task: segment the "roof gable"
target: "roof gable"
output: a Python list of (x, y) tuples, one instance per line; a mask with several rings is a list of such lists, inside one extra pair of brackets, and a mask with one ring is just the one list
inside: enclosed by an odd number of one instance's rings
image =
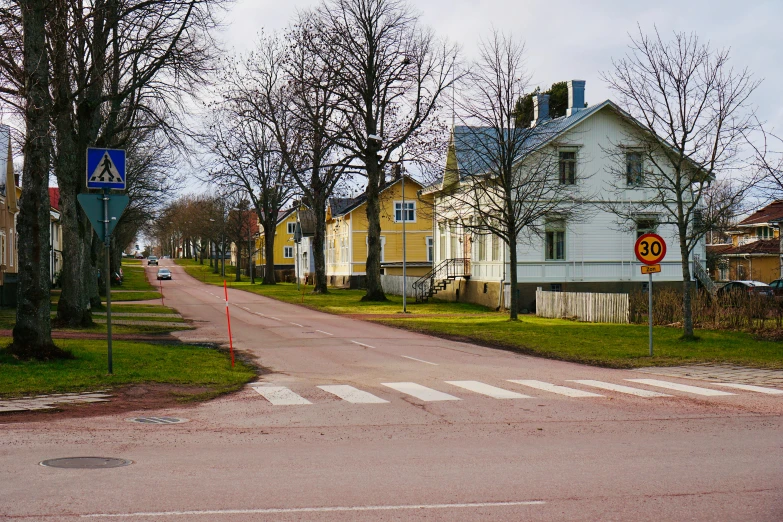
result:
[(777, 200), (752, 214), (740, 222), (738, 226), (744, 226), (771, 223), (779, 221), (783, 221), (783, 200)]

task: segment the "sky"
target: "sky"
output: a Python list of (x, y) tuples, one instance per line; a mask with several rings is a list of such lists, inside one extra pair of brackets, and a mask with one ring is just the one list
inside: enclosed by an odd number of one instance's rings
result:
[[(475, 58), (478, 44), (494, 28), (514, 36), (525, 43), (527, 63), (533, 84), (546, 88), (556, 81), (579, 79), (586, 81), (586, 100), (591, 106), (613, 97), (600, 75), (612, 69), (612, 61), (626, 54), (630, 33), (637, 33), (637, 23), (646, 34), (657, 28), (664, 35), (680, 32), (693, 32), (716, 48), (731, 48), (733, 66), (740, 69), (746, 67), (762, 82), (752, 99), (769, 129), (783, 130), (783, 57), (783, 32), (779, 29), (783, 16), (783, 1), (666, 0), (662, 1), (609, 0), (410, 0), (410, 5), (420, 13), (421, 22), (440, 36), (460, 45), (464, 59)], [(221, 37), (228, 51), (244, 52), (252, 48), (259, 31), (283, 30), (297, 11), (317, 4), (315, 0), (237, 0), (226, 16)]]

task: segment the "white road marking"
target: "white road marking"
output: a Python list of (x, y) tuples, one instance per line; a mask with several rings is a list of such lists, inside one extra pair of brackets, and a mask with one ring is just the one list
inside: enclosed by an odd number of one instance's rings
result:
[(432, 365), (437, 365), (439, 364), (435, 363), (423, 360), (408, 356), (405, 355), (401, 355), (401, 357), (420, 362)]
[(766, 394), (775, 395), (783, 395), (783, 390), (744, 384), (728, 383), (710, 383), (710, 385), (714, 385), (721, 386), (755, 392)]
[(411, 382), (400, 382), (396, 383), (380, 383), (383, 385), (412, 396), (424, 401), (430, 402), (433, 401), (448, 401), (461, 400), (461, 399), (445, 393)]
[(602, 395), (557, 385), (537, 380), (508, 380), (511, 382), (519, 384), (541, 390), (565, 396), (578, 398), (585, 397), (603, 397)]
[(352, 340), (351, 342), (358, 345), (368, 348), (373, 349), (375, 349), (375, 347), (362, 343), (355, 341)]
[(267, 317), (274, 320), (278, 321), (282, 321), (280, 319), (272, 316), (265, 316)]
[(317, 387), (339, 397), (347, 402), (359, 404), (372, 404), (387, 403), (389, 402), (367, 392), (358, 389), (348, 385), (322, 385)]
[(286, 387), (274, 386), (260, 386), (258, 387), (253, 387), (254, 390), (268, 400), (272, 405), (301, 405), (312, 404), (311, 402), (295, 393)]
[(119, 518), (209, 515), (244, 514), (273, 514), (306, 513), (355, 512), (436, 509), (460, 509), (544, 505), (546, 501), (506, 501), (504, 502), (458, 503), (450, 504), (391, 505), (312, 507), (290, 508), (235, 509), (150, 512), (94, 514), (83, 514), (80, 518)]
[(633, 395), (641, 397), (671, 397), (669, 395), (658, 392), (651, 391), (620, 385), (594, 380), (572, 380), (569, 382), (575, 382), (587, 386)]
[(291, 322), (289, 323), (298, 327), (302, 327), (303, 329), (303, 325), (293, 322)]
[(318, 332), (331, 336), (332, 336), (334, 335), (330, 333), (325, 331), (320, 330), (316, 330), (314, 331)]
[(705, 388), (675, 383), (653, 379), (624, 379), (628, 381), (668, 389), (705, 396), (724, 396), (735, 395), (735, 394), (727, 392)]
[(444, 381), (450, 384), (484, 395), (498, 399), (511, 399), (532, 398), (532, 397), (493, 386), (477, 381)]

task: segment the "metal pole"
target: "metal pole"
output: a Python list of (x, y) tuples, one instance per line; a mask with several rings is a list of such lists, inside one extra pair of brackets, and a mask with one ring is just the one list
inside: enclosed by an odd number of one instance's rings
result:
[(653, 354), (653, 308), (652, 285), (652, 273), (648, 274), (648, 286), (648, 305), (649, 327), (649, 354), (652, 358)]
[(109, 227), (110, 223), (109, 208), (109, 204), (110, 198), (109, 193), (109, 189), (104, 189), (103, 199), (104, 205), (104, 231), (105, 253), (105, 261), (104, 265), (105, 273), (105, 278), (107, 310), (107, 330), (108, 352), (108, 373), (113, 375), (112, 340), (111, 313), (111, 284), (110, 261), (110, 240)]
[(403, 283), (402, 287), (403, 293), (403, 313), (407, 313), (407, 301), (406, 270), (406, 223), (407, 213), (405, 205), (405, 175), (403, 169), (403, 157), (401, 153), (400, 162), (401, 181), (402, 199), (402, 246), (403, 250), (402, 254), (402, 273)]
[(253, 270), (252, 259), (252, 245), (251, 247), (252, 236), (249, 230), (248, 245), (248, 250), (249, 264), (248, 262), (249, 275), (251, 280), (251, 284), (254, 284)]

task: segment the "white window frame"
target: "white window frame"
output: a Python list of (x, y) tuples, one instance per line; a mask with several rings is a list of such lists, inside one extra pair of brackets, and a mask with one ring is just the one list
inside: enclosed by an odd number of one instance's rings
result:
[[(554, 219), (545, 223), (544, 252), (544, 257), (545, 261), (563, 261), (567, 260), (567, 228), (564, 220), (560, 219)], [(562, 234), (562, 257), (558, 257), (557, 246), (557, 234)], [(552, 234), (552, 256), (549, 256), (549, 250), (550, 234)]]
[[(630, 148), (625, 150), (626, 180), (627, 187), (639, 187), (644, 183), (645, 169), (644, 155), (642, 150)], [(630, 164), (629, 157), (632, 154), (639, 154), (639, 168), (638, 179), (631, 179), (629, 169)]]
[[(411, 200), (405, 200), (404, 202), (407, 209), (408, 216), (412, 214), (413, 218), (404, 220), (407, 223), (416, 223), (417, 219), (416, 202)], [(402, 223), (402, 208), (403, 200), (394, 200), (394, 223)], [(398, 220), (398, 212), (400, 212), (400, 217)]]
[(294, 257), (294, 247), (292, 246), (284, 246), (283, 255), (284, 259), (293, 259)]
[(287, 223), (287, 234), (292, 235), (296, 234), (295, 233), (296, 222), (295, 221), (291, 221)]
[[(579, 171), (579, 147), (575, 146), (563, 146), (558, 148), (558, 184), (563, 185), (573, 186), (578, 183)], [(571, 183), (566, 179), (561, 176), (561, 166), (563, 161), (567, 161), (570, 163), (571, 160), (564, 160), (561, 157), (562, 153), (574, 153), (573, 164), (574, 168), (573, 179), (573, 183)]]
[(427, 261), (431, 263), (433, 262), (434, 254), (434, 242), (432, 236), (427, 236), (425, 239), (425, 243), (427, 255)]

